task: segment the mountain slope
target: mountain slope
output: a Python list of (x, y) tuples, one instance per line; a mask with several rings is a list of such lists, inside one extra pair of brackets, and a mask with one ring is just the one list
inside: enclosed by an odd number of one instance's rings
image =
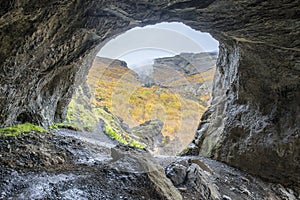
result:
[[(155, 60), (152, 73), (143, 74), (142, 68), (137, 73), (127, 67), (126, 63), (122, 61), (105, 58), (96, 57), (88, 76), (87, 84), (89, 88), (90, 92), (88, 99), (85, 104), (89, 101), (90, 105), (85, 107), (93, 107), (93, 114), (95, 119), (108, 117), (102, 113), (108, 113), (121, 121), (117, 124), (123, 124), (118, 126), (115, 130), (131, 134), (130, 128), (137, 127), (133, 130), (139, 129), (138, 126), (150, 120), (160, 120), (163, 124), (161, 134), (165, 137), (164, 142), (168, 141), (172, 147), (168, 150), (173, 154), (182, 149), (191, 141), (198, 126), (199, 121), (202, 114), (208, 105), (208, 101), (210, 97), (210, 87), (214, 72), (214, 64), (216, 56), (205, 53), (198, 54), (184, 54), (169, 58), (162, 58)], [(80, 88), (74, 98), (73, 100), (78, 103), (82, 102), (81, 98), (85, 95)], [(198, 63), (196, 67), (191, 63), (203, 60), (203, 67)], [(145, 77), (153, 81), (151, 85), (147, 85), (145, 81)], [(211, 59), (211, 63), (208, 63), (207, 59)], [(130, 127), (124, 127), (124, 123)], [(88, 122), (94, 121), (89, 119)], [(174, 143), (170, 143), (173, 139)], [(83, 113), (83, 111), (78, 112)]]

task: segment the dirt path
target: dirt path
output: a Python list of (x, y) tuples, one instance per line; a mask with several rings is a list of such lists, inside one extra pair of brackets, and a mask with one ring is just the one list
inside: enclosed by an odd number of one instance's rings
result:
[(101, 127), (98, 127), (94, 132), (78, 131), (71, 130), (69, 129), (65, 129), (53, 130), (53, 133), (59, 135), (63, 136), (67, 136), (74, 137), (82, 141), (96, 145), (105, 147), (110, 148), (112, 148), (119, 144), (118, 143), (118, 142), (112, 139), (108, 136), (102, 131)]

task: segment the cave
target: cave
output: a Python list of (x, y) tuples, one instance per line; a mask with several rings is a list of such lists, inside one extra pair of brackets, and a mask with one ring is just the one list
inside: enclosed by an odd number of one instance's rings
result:
[(0, 59), (1, 70), (0, 95), (0, 123), (2, 127), (13, 125), (20, 120), (27, 120), (46, 127), (56, 121), (60, 121), (65, 118), (66, 110), (76, 87), (85, 80), (93, 59), (103, 44), (115, 36), (133, 27), (165, 22), (179, 21), (197, 30), (209, 33), (220, 42), (216, 74), (214, 80), (211, 105), (202, 117), (198, 130), (186, 153), (188, 155), (203, 155), (226, 163), (271, 181), (294, 187), (299, 187), (300, 178), (299, 171), (300, 140), (299, 135), (300, 108), (299, 104), (300, 100), (299, 36), (298, 1), (262, 1), (258, 0), (244, 1), (224, 1), (218, 0), (192, 1), (114, 1), (108, 2), (87, 0), (57, 1), (27, 1), (4, 1), (0, 7), (1, 40)]

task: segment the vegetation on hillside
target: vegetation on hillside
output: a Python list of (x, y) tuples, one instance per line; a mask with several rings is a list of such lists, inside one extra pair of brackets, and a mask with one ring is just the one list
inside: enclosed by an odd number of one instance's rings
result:
[[(212, 80), (213, 70), (204, 75), (196, 74), (189, 76), (177, 73), (170, 87), (162, 87), (158, 85), (153, 85), (149, 87), (143, 87), (143, 83), (139, 79), (138, 75), (131, 70), (123, 66), (119, 66), (115, 63), (106, 65), (98, 61), (94, 65), (89, 75), (88, 84), (95, 87), (93, 87), (94, 98), (92, 98), (92, 104), (99, 108), (106, 107), (113, 114), (122, 118), (131, 128), (147, 121), (157, 119), (164, 122), (164, 126), (162, 132), (164, 136), (168, 136), (172, 139), (176, 136), (180, 138), (185, 143), (190, 142), (196, 130), (202, 114), (206, 108), (206, 104), (210, 96), (209, 92), (200, 95), (192, 99), (183, 94), (178, 86), (196, 83), (201, 83), (208, 80)], [(170, 74), (162, 73), (159, 78), (162, 79)], [(95, 77), (97, 73), (98, 80), (89, 76)]]
[(91, 99), (86, 93), (83, 86), (79, 88), (75, 96), (70, 104), (65, 125), (70, 126), (78, 130), (86, 130), (91, 131), (100, 118), (104, 121), (104, 126), (103, 130), (111, 137), (124, 144), (142, 148), (146, 146), (138, 142), (123, 129), (121, 119), (131, 127), (137, 126), (149, 120), (159, 120), (165, 123), (161, 133), (171, 140), (175, 138), (185, 145), (192, 140), (202, 114), (206, 108), (208, 99), (210, 98), (209, 92), (197, 94), (198, 95), (191, 94), (189, 84), (201, 84), (212, 79), (214, 70), (209, 71), (204, 74), (199, 74), (188, 75), (176, 72), (171, 77), (167, 72), (157, 73), (157, 80), (165, 80), (172, 78), (169, 85), (165, 86), (154, 84), (148, 87), (144, 87), (144, 85), (137, 74), (123, 65), (124, 63), (103, 58), (96, 58), (88, 76), (87, 84), (91, 93)]
[(113, 139), (118, 141), (123, 144), (138, 148), (145, 148), (145, 144), (139, 142), (133, 138), (124, 130), (123, 131), (122, 123), (119, 118), (110, 113), (104, 106), (100, 107), (92, 104), (89, 98), (87, 92), (89, 91), (84, 91), (84, 86), (79, 87), (69, 105), (66, 120), (65, 122), (60, 124), (55, 124), (59, 127), (64, 127), (82, 131), (94, 131), (93, 129), (101, 119), (103, 123), (103, 129), (105, 133)]

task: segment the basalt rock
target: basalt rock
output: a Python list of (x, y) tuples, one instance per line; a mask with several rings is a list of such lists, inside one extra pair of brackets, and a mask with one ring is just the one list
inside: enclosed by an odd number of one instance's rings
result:
[(220, 52), (214, 84), (212, 104), (204, 116), (194, 141), (194, 152), (213, 157), (273, 181), (299, 186), (299, 157), (300, 85), (299, 44), (299, 0), (270, 1), (252, 0), (246, 1), (232, 0), (225, 1), (217, 0), (198, 1), (194, 0), (133, 1), (123, 0), (118, 1), (78, 0), (59, 1), (55, 0), (43, 1), (11, 0), (2, 2), (0, 8), (0, 39), (1, 43), (0, 56), (0, 125), (6, 126), (19, 122), (29, 121), (45, 125), (51, 124), (54, 120), (62, 119), (75, 87), (84, 80), (93, 59), (105, 40), (134, 26), (151, 24), (164, 21), (180, 21), (198, 30), (210, 32), (220, 43)]

